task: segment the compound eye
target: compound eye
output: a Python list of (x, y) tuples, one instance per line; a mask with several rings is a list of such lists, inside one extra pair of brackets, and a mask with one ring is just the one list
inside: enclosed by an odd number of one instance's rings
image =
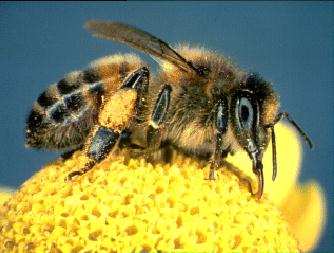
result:
[(250, 101), (247, 97), (241, 97), (239, 101), (238, 108), (238, 110), (239, 122), (242, 129), (250, 129), (253, 127), (254, 119), (254, 110), (252, 105)]

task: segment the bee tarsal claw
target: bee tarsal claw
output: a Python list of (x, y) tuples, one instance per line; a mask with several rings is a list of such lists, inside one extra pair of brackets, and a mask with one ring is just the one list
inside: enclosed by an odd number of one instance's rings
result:
[(215, 165), (214, 167), (213, 162), (210, 167), (209, 176), (208, 180), (215, 180), (214, 171), (215, 173)]

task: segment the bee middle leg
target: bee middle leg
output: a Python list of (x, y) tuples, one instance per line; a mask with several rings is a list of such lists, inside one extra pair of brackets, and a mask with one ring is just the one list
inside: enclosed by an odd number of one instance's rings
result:
[[(168, 112), (170, 101), (170, 96), (172, 89), (170, 85), (165, 85), (159, 94), (157, 99), (152, 113), (149, 120), (149, 124), (145, 134), (143, 136), (141, 131), (135, 131), (129, 134), (126, 130), (122, 131), (122, 134), (119, 146), (122, 147), (131, 147), (131, 154), (128, 155), (133, 158), (145, 157), (148, 162), (154, 163), (163, 161), (164, 162), (170, 161), (172, 154), (170, 147), (161, 143), (161, 128)], [(135, 139), (137, 144), (133, 143), (131, 139)]]
[[(170, 97), (172, 89), (170, 85), (165, 85), (159, 95), (150, 118), (150, 124), (147, 131), (147, 152), (149, 153), (153, 151), (155, 151), (160, 148), (161, 142), (161, 127), (168, 112), (170, 101)], [(147, 155), (150, 156), (150, 154)]]

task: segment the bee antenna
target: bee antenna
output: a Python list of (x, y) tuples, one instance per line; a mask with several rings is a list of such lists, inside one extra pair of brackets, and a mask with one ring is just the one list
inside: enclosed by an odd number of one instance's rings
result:
[(276, 140), (275, 136), (274, 125), (271, 125), (270, 127), (271, 131), (272, 147), (272, 155), (273, 167), (273, 171), (272, 180), (274, 181), (277, 175), (277, 168), (276, 151)]
[(309, 137), (307, 135), (300, 127), (291, 117), (288, 112), (280, 112), (276, 117), (274, 122), (266, 127), (271, 129), (272, 147), (273, 167), (273, 171), (272, 180), (274, 181), (276, 177), (277, 173), (277, 168), (276, 149), (276, 142), (274, 129), (274, 125), (280, 121), (284, 117), (292, 124), (299, 133), (301, 136), (307, 143), (311, 150), (312, 148), (313, 150), (313, 144)]
[(288, 112), (280, 112), (276, 117), (275, 122), (271, 125), (275, 125), (278, 122), (284, 117), (292, 124), (299, 133), (300, 135), (306, 142), (310, 148), (311, 149), (313, 149), (313, 144), (311, 140), (307, 135), (301, 128), (291, 117)]

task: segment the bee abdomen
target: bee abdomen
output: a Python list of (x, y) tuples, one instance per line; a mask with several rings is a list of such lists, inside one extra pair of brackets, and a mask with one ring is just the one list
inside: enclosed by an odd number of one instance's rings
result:
[(107, 98), (109, 97), (120, 88), (125, 77), (135, 70), (147, 65), (137, 56), (128, 54), (129, 55), (117, 55), (105, 57), (92, 62), (87, 70), (73, 72), (67, 75), (57, 83), (52, 85), (39, 96), (34, 106), (27, 119), (26, 134), (26, 145), (32, 147), (38, 148), (57, 149), (72, 148), (83, 144), (93, 126), (97, 123), (99, 108), (102, 102), (102, 97)]
[(47, 115), (54, 121), (57, 123), (62, 123), (66, 124), (65, 120), (72, 121), (76, 121), (75, 117), (80, 115), (80, 111), (85, 111), (85, 103), (83, 95), (80, 91), (76, 93), (72, 93), (68, 95), (63, 96), (61, 101), (60, 101), (47, 111)]
[(39, 110), (33, 109), (30, 113), (27, 119), (27, 130), (32, 131), (36, 130), (37, 129), (42, 125), (43, 119), (45, 116), (45, 114), (38, 111)]
[(45, 91), (38, 97), (37, 101), (39, 104), (41, 106), (46, 108), (56, 103), (57, 102), (57, 98), (51, 94), (50, 95), (47, 89), (46, 91)]
[(89, 69), (89, 70), (73, 72), (69, 74), (64, 78), (57, 83), (50, 86), (38, 97), (37, 102), (40, 106), (46, 109), (52, 106), (58, 102), (64, 96), (82, 89), (85, 84), (93, 84), (98, 82), (99, 78), (97, 74), (93, 71)]
[(62, 81), (57, 84), (52, 86), (39, 97), (45, 97), (51, 100), (52, 98), (53, 103), (41, 103), (37, 101), (27, 119), (26, 138), (26, 144), (32, 147), (58, 149), (70, 147), (82, 144), (83, 143), (91, 128), (96, 122), (101, 93), (103, 93), (103, 88), (102, 83), (97, 83), (89, 85), (81, 85), (65, 95), (57, 96), (52, 96), (48, 98), (49, 93), (60, 85), (64, 87), (64, 82)]
[(66, 81), (66, 79), (61, 79), (57, 84), (57, 90), (60, 95), (62, 95), (70, 93), (74, 91), (79, 88), (80, 88), (81, 84), (79, 82), (73, 83), (72, 84)]
[[(79, 103), (72, 107), (69, 107), (64, 100), (63, 102), (59, 102), (53, 106), (53, 108), (43, 112), (38, 109), (38, 105), (33, 108), (27, 119), (26, 138), (26, 145), (31, 147), (53, 149), (59, 149), (75, 147), (83, 143), (89, 132), (96, 122), (97, 116), (97, 111), (96, 107), (89, 107)], [(68, 103), (72, 103), (76, 98), (71, 96)], [(81, 101), (84, 98), (80, 98)]]

